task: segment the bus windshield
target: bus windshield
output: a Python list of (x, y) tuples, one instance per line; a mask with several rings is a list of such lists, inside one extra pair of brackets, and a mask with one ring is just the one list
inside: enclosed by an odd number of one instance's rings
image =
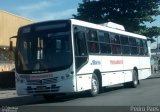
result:
[(17, 60), (16, 63), (17, 72), (21, 72), (23, 73), (27, 72), (36, 73), (36, 71), (46, 71), (46, 72), (59, 70), (64, 69), (68, 67), (72, 64), (72, 59), (71, 36), (70, 27), (69, 29), (67, 25), (68, 30), (65, 29), (67, 28), (62, 28), (65, 26), (63, 26), (55, 27), (56, 25), (52, 27), (51, 28), (51, 24), (48, 28), (48, 26), (44, 26), (36, 27), (32, 31), (30, 28), (26, 29), (28, 28), (21, 29), (23, 30), (19, 32), (19, 36), (17, 40), (16, 59)]

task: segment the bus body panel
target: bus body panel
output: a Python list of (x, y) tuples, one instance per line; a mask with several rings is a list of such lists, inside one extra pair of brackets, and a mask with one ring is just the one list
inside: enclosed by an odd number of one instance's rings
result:
[(91, 89), (91, 84), (92, 74), (80, 74), (82, 75), (78, 75), (77, 78), (77, 92), (83, 91)]
[(129, 82), (132, 81), (132, 72), (134, 68), (137, 68), (138, 70), (139, 66), (139, 57), (135, 56), (134, 57), (128, 56), (123, 56), (123, 60), (124, 64), (123, 62), (123, 68), (125, 76), (125, 82)]
[(78, 91), (82, 91), (91, 89), (91, 83), (92, 75), (96, 69), (101, 71), (102, 66), (101, 65), (102, 61), (101, 63), (101, 58), (100, 56), (92, 55), (88, 57), (88, 61), (87, 62), (77, 73), (77, 89)]
[(102, 70), (101, 68), (102, 72), (101, 70), (102, 74), (102, 86), (108, 86), (121, 83), (124, 83), (124, 79), (123, 68), (123, 63), (122, 56), (102, 56)]
[(144, 57), (146, 56), (142, 57), (139, 57), (139, 64), (140, 62), (139, 66), (140, 64), (139, 69), (139, 75), (140, 73), (139, 78), (140, 79), (144, 79), (148, 78), (151, 74), (151, 70), (150, 67), (151, 69), (150, 61), (150, 57)]
[(24, 95), (31, 94), (35, 95), (42, 94), (61, 93), (72, 93), (77, 91), (76, 88), (76, 78), (74, 73), (73, 75), (73, 67), (68, 68), (68, 69), (57, 72), (48, 73), (34, 74), (27, 74), (27, 77), (26, 74), (17, 74), (16, 72), (16, 84), (17, 94), (20, 95)]

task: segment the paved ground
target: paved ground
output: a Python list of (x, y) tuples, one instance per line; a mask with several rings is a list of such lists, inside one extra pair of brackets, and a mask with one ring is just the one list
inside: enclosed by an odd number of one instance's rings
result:
[(159, 71), (152, 73), (152, 74), (149, 78), (149, 79), (152, 78), (160, 78), (160, 71)]
[[(0, 101), (0, 106), (2, 106), (2, 109), (0, 109), (0, 112), (52, 112), (102, 112), (160, 112), (160, 91), (159, 87), (160, 83), (160, 77), (156, 76), (160, 74), (156, 74), (154, 78), (153, 76), (146, 80), (142, 80), (137, 88), (125, 88), (121, 85), (114, 87), (110, 88), (106, 88), (106, 90), (102, 93), (95, 97), (88, 97), (83, 94), (79, 94), (61, 98), (53, 99), (50, 101), (46, 101), (43, 97), (39, 96), (35, 97), (31, 96), (16, 97), (13, 91), (4, 91), (10, 95), (6, 96), (7, 98), (3, 97)], [(11, 99), (10, 94), (12, 96), (13, 96)]]
[[(152, 112), (159, 112), (160, 110), (160, 91), (159, 87), (160, 83), (160, 73), (157, 72), (147, 79), (140, 82), (140, 87), (139, 85), (136, 89), (132, 88), (124, 88), (123, 86), (119, 86), (110, 88), (106, 88), (105, 92), (102, 93), (95, 97), (87, 97), (83, 94), (79, 94), (58, 99), (54, 99), (50, 101), (46, 101), (43, 97), (39, 96), (34, 97), (32, 96), (26, 96), (18, 97), (15, 90), (12, 89), (8, 90), (1, 89), (0, 92), (0, 112), (52, 112), (64, 112), (82, 112), (80, 111), (87, 112), (138, 112), (143, 111)], [(140, 109), (140, 111), (137, 111), (137, 109)]]
[(4, 99), (8, 98), (17, 97), (16, 90), (6, 90), (2, 89), (4, 90), (0, 90), (0, 99)]

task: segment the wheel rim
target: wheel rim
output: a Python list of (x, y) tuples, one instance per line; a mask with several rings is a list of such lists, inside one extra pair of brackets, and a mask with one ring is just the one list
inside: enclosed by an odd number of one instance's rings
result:
[(134, 81), (133, 82), (136, 87), (138, 84), (138, 79), (136, 71), (135, 70), (134, 77)]
[(134, 85), (137, 85), (138, 83), (137, 79), (134, 80)]
[(98, 91), (98, 84), (97, 80), (93, 78), (92, 81), (92, 89), (93, 93), (97, 93)]

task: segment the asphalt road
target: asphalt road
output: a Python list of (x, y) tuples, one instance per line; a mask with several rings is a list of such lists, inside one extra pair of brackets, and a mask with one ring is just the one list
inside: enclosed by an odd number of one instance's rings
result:
[[(6, 108), (6, 106), (13, 107), (17, 107), (17, 105), (20, 110), (24, 110), (21, 108), (26, 108), (28, 109), (32, 107), (32, 106), (37, 107), (38, 107), (36, 111), (34, 109), (33, 112), (39, 111), (44, 109), (40, 109), (38, 108), (45, 107), (50, 107), (50, 109), (51, 109), (56, 106), (71, 106), (69, 107), (78, 106), (103, 106), (147, 106), (160, 106), (160, 78), (150, 78), (152, 79), (143, 80), (139, 83), (141, 84), (136, 88), (125, 88), (121, 85), (118, 85), (114, 87), (110, 88), (106, 88), (104, 92), (95, 97), (88, 97), (85, 95), (81, 93), (81, 94), (72, 95), (65, 97), (54, 99), (50, 101), (46, 101), (43, 97), (38, 96), (36, 97), (28, 96), (20, 97), (16, 97), (5, 99), (0, 99), (0, 106), (4, 106), (1, 108)], [(156, 107), (159, 111), (160, 111), (160, 107)], [(31, 109), (30, 112), (32, 112)], [(29, 111), (24, 111), (27, 112)]]

